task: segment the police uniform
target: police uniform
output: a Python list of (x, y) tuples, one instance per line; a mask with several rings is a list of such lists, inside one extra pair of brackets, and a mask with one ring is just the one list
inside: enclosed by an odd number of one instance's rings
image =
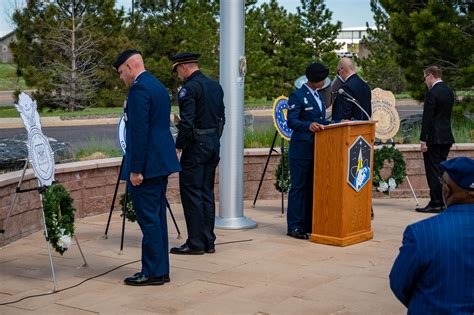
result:
[[(291, 187), (289, 192), (288, 201), (287, 219), (288, 235), (296, 238), (307, 239), (306, 233), (311, 233), (312, 215), (312, 207), (314, 155), (314, 133), (309, 130), (311, 123), (315, 122), (325, 125), (329, 123), (325, 120), (326, 112), (323, 95), (318, 91), (313, 90), (305, 84), (291, 94), (288, 101), (289, 106), (288, 115), (288, 125), (293, 131), (289, 146), (289, 161), (291, 181)], [(324, 66), (318, 63), (314, 63), (309, 65), (306, 71), (306, 75), (311, 82), (318, 82), (322, 81), (327, 77), (328, 69)]]
[[(182, 150), (180, 162), (182, 169), (179, 176), (180, 193), (187, 227), (188, 237), (186, 243), (181, 246), (172, 249), (170, 253), (179, 254), (201, 254), (205, 252), (214, 253), (214, 244), (216, 237), (214, 233), (215, 209), (214, 184), (216, 168), (219, 162), (220, 138), (225, 120), (223, 97), (223, 90), (219, 83), (207, 77), (201, 71), (197, 70), (186, 79), (178, 94), (180, 117), (176, 142), (176, 148)], [(198, 54), (186, 53), (172, 57), (174, 70), (177, 65), (185, 63), (197, 63)]]
[[(125, 280), (125, 284), (136, 285), (154, 285), (169, 282), (169, 271), (168, 238), (166, 212), (166, 191), (169, 174), (180, 171), (180, 166), (175, 152), (173, 140), (169, 127), (169, 120), (171, 104), (167, 90), (160, 81), (148, 72), (144, 71), (138, 74), (128, 92), (125, 110), (126, 118), (126, 153), (124, 157), (124, 164), (121, 174), (121, 179), (127, 180), (138, 222), (143, 234), (142, 243), (142, 271)], [(135, 50), (125, 50), (117, 59), (113, 66), (118, 69), (126, 60), (139, 52)], [(142, 183), (136, 186), (131, 185), (130, 178), (131, 172), (144, 175)]]

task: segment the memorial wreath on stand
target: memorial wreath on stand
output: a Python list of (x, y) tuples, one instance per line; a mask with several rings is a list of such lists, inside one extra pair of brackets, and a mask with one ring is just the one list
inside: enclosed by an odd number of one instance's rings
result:
[[(126, 219), (130, 222), (136, 222), (137, 218), (136, 219), (136, 214), (133, 205), (131, 195), (132, 194), (128, 193), (127, 198), (125, 198), (126, 195), (125, 193), (121, 195), (120, 200), (120, 204), (122, 208), (125, 206), (125, 199), (127, 200), (127, 203), (125, 208), (125, 215)], [(121, 213), (120, 216), (123, 217), (124, 215), (124, 213)]]
[[(377, 191), (383, 192), (384, 194), (388, 194), (396, 188), (402, 183), (406, 176), (406, 164), (402, 154), (399, 150), (392, 146), (391, 147), (385, 146), (380, 149), (375, 149), (374, 154), (373, 186), (376, 187)], [(391, 173), (388, 178), (383, 178), (380, 173), (380, 170), (383, 168), (385, 160), (393, 161), (393, 165)]]
[[(275, 186), (278, 191), (281, 192), (288, 193), (290, 189), (291, 185), (291, 181), (289, 168), (288, 151), (285, 151), (283, 155), (281, 157), (279, 163), (275, 172), (276, 180)], [(282, 179), (282, 174), (284, 168), (284, 174)]]
[(55, 250), (62, 255), (68, 249), (71, 244), (71, 241), (74, 234), (74, 213), (76, 210), (73, 206), (73, 200), (65, 188), (62, 185), (54, 184), (46, 189), (43, 195), (43, 205), (46, 225), (49, 241)]

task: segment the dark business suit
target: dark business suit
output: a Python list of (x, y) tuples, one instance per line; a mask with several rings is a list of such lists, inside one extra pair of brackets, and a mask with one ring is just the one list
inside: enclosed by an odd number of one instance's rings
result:
[(289, 107), (287, 117), (288, 125), (293, 131), (289, 146), (289, 161), (291, 180), (291, 186), (288, 197), (288, 210), (287, 217), (288, 231), (299, 229), (307, 233), (311, 232), (312, 221), (313, 181), (314, 157), (314, 133), (309, 130), (311, 123), (316, 122), (325, 125), (329, 123), (325, 120), (326, 111), (324, 101), (320, 93), (317, 91), (322, 103), (322, 111), (310, 90), (305, 84), (299, 89), (294, 91), (290, 96), (288, 101)]
[(442, 206), (441, 189), (441, 185), (439, 179), (442, 174), (439, 164), (447, 159), (451, 147), (454, 142), (454, 138), (451, 128), (451, 115), (454, 102), (454, 95), (451, 89), (447, 85), (442, 82), (438, 82), (426, 93), (425, 98), (420, 139), (420, 141), (426, 142), (428, 150), (423, 153), (426, 176), (430, 190), (430, 206)]
[[(122, 179), (127, 180), (138, 222), (143, 234), (142, 245), (142, 273), (148, 276), (161, 276), (169, 273), (168, 239), (166, 215), (166, 191), (168, 175), (174, 172), (180, 171), (180, 166), (175, 152), (173, 139), (169, 128), (170, 106), (170, 99), (167, 91), (161, 82), (148, 72), (142, 72), (135, 80), (133, 86), (129, 89), (126, 108), (126, 151), (124, 167), (122, 173)], [(130, 172), (143, 174), (144, 181), (138, 186), (130, 185)]]
[(405, 231), (402, 246), (390, 273), (390, 286), (395, 295), (408, 309), (409, 314), (467, 314), (472, 315), (474, 311), (474, 204), (456, 204), (447, 208), (443, 213), (408, 226)]
[[(349, 76), (342, 86), (342, 88), (345, 92), (353, 97), (367, 113), (370, 117), (372, 115), (371, 104), (371, 93), (370, 86), (356, 74)], [(344, 119), (349, 120), (370, 120), (357, 106), (342, 95), (339, 95), (336, 99), (332, 111), (332, 120), (336, 121), (340, 121)]]

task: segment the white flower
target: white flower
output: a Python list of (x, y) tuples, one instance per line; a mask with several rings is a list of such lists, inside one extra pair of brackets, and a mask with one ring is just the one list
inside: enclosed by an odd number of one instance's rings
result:
[(68, 235), (62, 235), (59, 239), (57, 243), (57, 246), (64, 249), (68, 249), (71, 244), (71, 237)]
[(379, 184), (378, 188), (376, 189), (380, 192), (384, 192), (387, 191), (389, 186), (388, 185), (385, 181), (381, 181)]
[(394, 178), (390, 178), (388, 181), (389, 191), (393, 191), (396, 187), (397, 186), (396, 182)]

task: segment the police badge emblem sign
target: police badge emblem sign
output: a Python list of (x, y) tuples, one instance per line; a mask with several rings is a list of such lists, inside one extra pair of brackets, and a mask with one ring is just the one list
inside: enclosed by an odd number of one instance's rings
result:
[(288, 105), (288, 98), (285, 96), (279, 96), (274, 102), (272, 112), (273, 122), (276, 129), (280, 136), (288, 141), (292, 138), (291, 137), (293, 130), (288, 127), (287, 122), (287, 113), (289, 108)]
[(41, 186), (48, 186), (52, 184), (54, 180), (54, 173), (55, 169), (54, 165), (54, 154), (49, 143), (48, 139), (44, 136), (42, 132), (39, 114), (38, 115), (36, 101), (32, 100), (26, 93), (22, 92), (19, 96), (19, 103), (14, 105), (19, 112), (28, 134), (28, 139), (27, 143), (28, 151), (28, 159)]
[(372, 148), (370, 144), (360, 135), (352, 144), (348, 149), (348, 176), (347, 181), (352, 188), (357, 192), (361, 190), (371, 178), (371, 168)]
[(122, 151), (123, 155), (125, 155), (126, 145), (126, 134), (125, 119), (125, 113), (123, 113), (119, 121), (118, 126), (118, 144), (120, 148)]

